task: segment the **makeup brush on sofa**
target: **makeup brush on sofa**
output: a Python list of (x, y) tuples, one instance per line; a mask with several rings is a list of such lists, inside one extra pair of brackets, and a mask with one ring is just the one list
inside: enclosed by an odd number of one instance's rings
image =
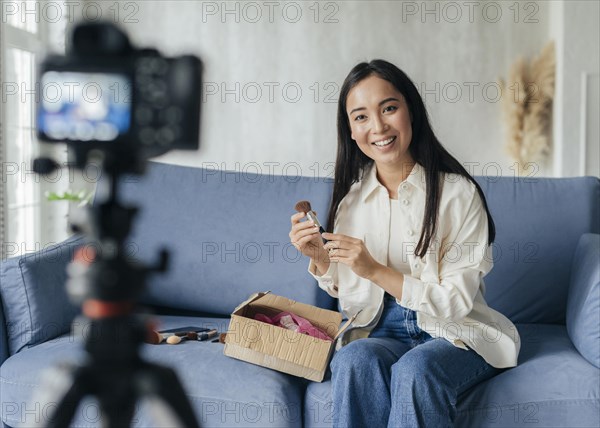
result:
[[(304, 200), (296, 203), (295, 207), (296, 211), (305, 213), (307, 218), (308, 219), (313, 221), (315, 225), (319, 227), (320, 233), (326, 233), (325, 229), (321, 225), (314, 211), (312, 211), (311, 205), (309, 201)], [(329, 241), (324, 238), (322, 238), (325, 244)]]
[(153, 344), (159, 344), (164, 341), (168, 344), (174, 345), (186, 340), (194, 340), (203, 341), (211, 339), (219, 334), (215, 328), (206, 332), (198, 332), (192, 331), (186, 332), (182, 332), (175, 334), (164, 334), (157, 331), (151, 330), (148, 334), (146, 338), (146, 343)]

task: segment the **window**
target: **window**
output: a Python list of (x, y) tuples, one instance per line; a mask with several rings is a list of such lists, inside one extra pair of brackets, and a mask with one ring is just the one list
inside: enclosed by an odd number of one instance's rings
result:
[(48, 50), (60, 53), (64, 52), (64, 38), (67, 16), (49, 20), (41, 11), (41, 1), (2, 1), (0, 45), (1, 106), (0, 115), (0, 165), (1, 171), (0, 194), (0, 237), (2, 241), (0, 255), (1, 259), (43, 249), (49, 244), (63, 240), (68, 236), (66, 216), (68, 208), (65, 202), (48, 202), (45, 195), (48, 191), (65, 191), (68, 187), (68, 172), (49, 177), (41, 177), (33, 173), (31, 165), (34, 158), (43, 155), (51, 156), (60, 162), (66, 162), (66, 151), (64, 146), (48, 147), (39, 144), (35, 134), (36, 70), (37, 64)]

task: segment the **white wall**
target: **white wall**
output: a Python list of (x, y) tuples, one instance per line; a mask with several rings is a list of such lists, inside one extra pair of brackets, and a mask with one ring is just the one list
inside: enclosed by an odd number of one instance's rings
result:
[[(331, 174), (336, 148), (335, 118), (337, 93), (347, 73), (359, 61), (383, 57), (404, 69), (421, 90), (438, 136), (445, 146), (476, 175), (513, 175), (512, 160), (506, 155), (502, 120), (496, 82), (499, 77), (506, 77), (510, 66), (518, 56), (533, 57), (552, 37), (563, 36), (569, 47), (572, 39), (588, 34), (590, 25), (594, 27), (593, 16), (582, 24), (575, 25), (572, 20), (586, 14), (586, 1), (570, 13), (570, 3), (541, 1), (411, 2), (404, 1), (300, 2), (262, 2), (145, 1), (141, 2), (122, 2), (118, 11), (113, 2), (108, 2), (104, 13), (124, 24), (137, 45), (155, 45), (167, 56), (191, 52), (201, 56), (206, 63), (205, 86), (212, 93), (204, 95), (201, 150), (196, 153), (172, 152), (158, 159), (165, 162), (236, 170), (324, 176)], [(562, 166), (566, 143), (578, 138), (566, 132), (577, 113), (567, 114), (567, 107), (560, 112), (563, 132), (559, 136), (560, 151), (555, 151), (556, 162), (540, 164), (535, 176), (572, 174), (572, 169)], [(572, 53), (585, 62), (593, 42)], [(562, 76), (563, 87), (580, 65), (576, 65)], [(552, 30), (557, 21), (565, 25), (562, 33)], [(573, 163), (565, 157), (565, 165)]]
[(595, 1), (552, 2), (550, 12), (552, 26), (550, 30), (552, 37), (557, 40), (557, 64), (556, 101), (554, 107), (554, 167), (556, 176), (600, 175), (600, 125), (599, 118), (600, 94), (599, 78), (600, 66), (600, 3)]

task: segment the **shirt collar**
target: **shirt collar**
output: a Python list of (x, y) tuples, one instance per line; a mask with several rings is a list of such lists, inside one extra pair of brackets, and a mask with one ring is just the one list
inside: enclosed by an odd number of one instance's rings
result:
[[(365, 173), (364, 173), (361, 186), (361, 196), (363, 202), (379, 187), (384, 187), (377, 178), (377, 169), (374, 162)], [(426, 192), (426, 182), (425, 169), (418, 163), (415, 164), (405, 181), (400, 184), (407, 183), (411, 185), (422, 192)]]

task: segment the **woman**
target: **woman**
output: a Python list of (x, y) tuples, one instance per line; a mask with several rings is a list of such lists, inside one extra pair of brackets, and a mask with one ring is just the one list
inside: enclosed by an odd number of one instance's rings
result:
[(423, 101), (413, 83), (400, 69), (382, 59), (354, 66), (342, 86), (338, 105), (338, 148), (333, 195), (329, 215), (328, 233), (319, 234), (318, 229), (308, 221), (302, 221), (303, 212), (292, 216), (291, 242), (310, 259), (309, 271), (317, 280), (320, 287), (339, 300), (342, 309), (349, 317), (358, 314), (349, 333), (345, 335), (331, 363), (334, 426), (442, 427), (454, 425), (458, 396), (475, 385), (516, 364), (519, 350), (519, 336), (513, 324), (504, 316), (488, 307), (484, 299), (483, 277), (492, 269), (491, 245), (495, 236), (495, 228), (481, 188), (454, 157), (443, 148), (431, 128)]

